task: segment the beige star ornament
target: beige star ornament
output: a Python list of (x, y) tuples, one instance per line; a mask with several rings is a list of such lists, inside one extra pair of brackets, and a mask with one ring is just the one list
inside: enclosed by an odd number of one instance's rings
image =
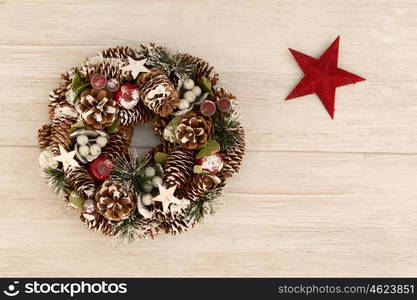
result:
[(160, 202), (162, 203), (163, 211), (165, 214), (168, 209), (171, 203), (172, 204), (179, 204), (182, 202), (174, 196), (174, 191), (175, 193), (176, 186), (171, 187), (167, 189), (159, 183), (158, 186), (160, 194), (152, 199), (154, 201)]
[(136, 79), (139, 74), (142, 73), (146, 73), (150, 71), (150, 70), (145, 67), (144, 64), (145, 64), (147, 60), (146, 58), (141, 60), (134, 60), (133, 58), (129, 57), (128, 58), (128, 65), (122, 67), (121, 69), (124, 71), (130, 71), (134, 79)]
[(68, 152), (60, 145), (59, 144), (60, 155), (53, 158), (57, 161), (60, 162), (62, 162), (64, 170), (65, 171), (67, 171), (68, 167), (73, 166), (79, 167), (79, 166), (78, 162), (74, 159), (74, 157), (76, 154), (76, 150), (69, 152)]

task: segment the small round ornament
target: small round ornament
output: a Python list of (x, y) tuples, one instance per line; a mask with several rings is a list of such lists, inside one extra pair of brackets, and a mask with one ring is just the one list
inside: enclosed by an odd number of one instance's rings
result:
[(219, 110), (223, 112), (229, 112), (232, 106), (230, 99), (226, 97), (223, 97), (217, 101), (217, 106)]
[(156, 176), (155, 175), (156, 173), (155, 169), (151, 167), (147, 167), (145, 170), (145, 176), (150, 177)]
[(88, 170), (93, 179), (99, 182), (103, 182), (110, 177), (111, 174), (112, 162), (109, 158), (103, 155), (102, 155), (97, 158), (88, 164)]
[(223, 160), (222, 155), (218, 152), (208, 156), (207, 156), (197, 160), (196, 163), (201, 166), (203, 170), (208, 172), (212, 174), (217, 174), (223, 167)]
[(197, 96), (195, 97), (199, 97), (202, 93), (202, 91), (200, 87), (198, 86), (194, 86), (191, 91)]
[(84, 212), (86, 213), (90, 213), (90, 214), (94, 212), (95, 210), (95, 201), (91, 199), (87, 199), (84, 203)]
[(151, 205), (153, 203), (152, 198), (153, 198), (151, 194), (144, 194), (143, 196), (142, 194), (141, 200), (144, 205), (147, 206)]
[(183, 83), (183, 87), (187, 90), (191, 90), (195, 85), (193, 80), (189, 78), (188, 78), (186, 79), (185, 79)]
[(96, 140), (97, 146), (98, 144), (101, 148), (105, 147), (108, 141), (108, 139), (107, 138), (103, 136), (99, 136)]
[(200, 106), (200, 110), (202, 114), (203, 115), (208, 117), (214, 115), (214, 114), (216, 111), (216, 107), (215, 103), (209, 100), (205, 100)]
[(90, 146), (89, 151), (92, 156), (98, 156), (101, 152), (101, 148), (98, 144), (94, 144)]
[(95, 89), (101, 89), (105, 87), (107, 83), (105, 76), (101, 74), (97, 73), (91, 77), (90, 82), (91, 86)]
[(55, 169), (58, 167), (59, 163), (54, 159), (54, 155), (49, 149), (45, 149), (40, 153), (39, 160), (39, 164), (42, 169)]
[(130, 109), (134, 108), (139, 101), (140, 96), (139, 94), (139, 90), (134, 83), (126, 83), (122, 85), (121, 85), (120, 89), (116, 91), (115, 97), (118, 104), (120, 106), (126, 109)]
[(88, 144), (89, 140), (89, 138), (85, 135), (81, 135), (77, 136), (76, 140), (77, 144), (81, 146), (86, 145)]
[(154, 187), (158, 187), (158, 186), (163, 184), (163, 179), (161, 177), (157, 176), (155, 176), (152, 180), (152, 184)]
[(88, 156), (90, 153), (90, 149), (88, 145), (83, 145), (79, 147), (78, 150), (79, 154), (83, 156), (84, 157)]
[(111, 92), (115, 92), (119, 90), (120, 86), (120, 82), (116, 78), (112, 78), (107, 81), (107, 90)]
[(179, 106), (177, 107), (181, 110), (185, 110), (189, 108), (190, 106), (190, 102), (184, 99), (180, 99)]
[(191, 91), (188, 91), (184, 93), (183, 98), (188, 101), (191, 102), (192, 102), (196, 99), (196, 95)]

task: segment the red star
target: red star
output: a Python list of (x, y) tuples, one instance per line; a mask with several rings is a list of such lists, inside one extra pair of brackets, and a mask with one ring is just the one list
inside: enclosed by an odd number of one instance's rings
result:
[(286, 100), (288, 100), (310, 94), (316, 93), (333, 120), (334, 114), (335, 93), (336, 87), (354, 83), (365, 80), (366, 79), (341, 69), (337, 67), (339, 46), (339, 36), (336, 39), (322, 55), (319, 59), (314, 58), (299, 52), (292, 49), (289, 49), (298, 64), (304, 73), (304, 76), (298, 84), (287, 97)]

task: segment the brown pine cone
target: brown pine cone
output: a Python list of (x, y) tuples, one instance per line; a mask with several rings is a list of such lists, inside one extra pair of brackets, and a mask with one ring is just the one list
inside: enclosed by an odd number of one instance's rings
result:
[(76, 123), (76, 118), (69, 116), (64, 116), (56, 118), (52, 121), (51, 128), (51, 136), (49, 145), (50, 145), (52, 153), (56, 155), (60, 155), (59, 144), (69, 152), (72, 141), (69, 136), (69, 132), (72, 124)]
[(95, 129), (100, 129), (104, 127), (112, 125), (115, 120), (117, 116), (118, 110), (118, 106), (116, 102), (112, 97), (111, 93), (104, 89), (85, 89), (81, 94), (79, 102), (76, 104), (76, 108), (86, 125), (92, 126)]
[(219, 74), (215, 71), (213, 67), (210, 66), (208, 62), (200, 58), (186, 54), (177, 54), (179, 55), (183, 55), (183, 60), (194, 65), (195, 70), (194, 79), (198, 79), (204, 76), (210, 80), (212, 84), (212, 87), (216, 85), (219, 79)]
[(245, 144), (244, 140), (242, 141), (238, 141), (235, 146), (234, 150), (230, 151), (226, 153), (222, 153), (223, 161), (224, 164), (222, 169), (218, 176), (223, 180), (232, 176), (240, 170), (240, 168), (245, 152)]
[(131, 57), (135, 59), (139, 59), (143, 56), (135, 49), (126, 46), (120, 47), (122, 46), (118, 46), (116, 47), (110, 48), (106, 50), (101, 51), (100, 54), (105, 58), (109, 58), (126, 59), (129, 57)]
[(190, 149), (196, 149), (208, 142), (211, 137), (212, 129), (212, 120), (203, 116), (198, 116), (195, 112), (191, 112), (180, 120), (176, 129), (176, 137), (179, 143), (184, 147)]
[(51, 125), (49, 124), (44, 124), (38, 131), (38, 144), (40, 149), (43, 150), (49, 146), (51, 139)]
[(168, 154), (169, 154), (174, 150), (177, 148), (177, 144), (168, 142), (169, 141), (163, 141), (163, 142), (151, 149), (150, 154), (152, 157), (155, 153), (160, 152), (162, 152)]
[(87, 199), (93, 199), (96, 192), (96, 187), (94, 179), (90, 175), (88, 171), (85, 167), (76, 167), (72, 166), (67, 169), (66, 174), (65, 173), (69, 186)]
[(118, 157), (127, 153), (129, 149), (131, 142), (133, 134), (133, 127), (120, 127), (117, 132), (110, 135), (110, 138), (106, 146), (102, 150), (102, 154), (108, 157), (113, 160)]
[(142, 125), (150, 121), (154, 118), (155, 114), (146, 106), (141, 102), (139, 102), (134, 108), (130, 109), (120, 109), (119, 114), (121, 122), (121, 124), (126, 126), (131, 125)]
[(101, 187), (97, 192), (95, 197), (98, 211), (102, 215), (109, 220), (114, 221), (118, 221), (126, 218), (135, 210), (136, 206), (135, 202), (122, 188), (122, 184), (108, 180), (103, 183)]
[(190, 177), (193, 173), (193, 169), (195, 164), (195, 155), (194, 151), (182, 147), (178, 147), (173, 151), (171, 152), (166, 163), (164, 167), (164, 182), (167, 187), (168, 188), (176, 185), (180, 187), (187, 182)]
[(209, 177), (202, 174), (194, 174), (191, 178), (189, 182), (181, 187), (178, 193), (179, 198), (182, 198), (187, 199), (191, 201), (197, 201), (212, 188), (214, 187), (214, 183), (212, 179)]
[(213, 88), (211, 93), (209, 97), (215, 101), (219, 101), (218, 100), (224, 97), (231, 99), (229, 100), (236, 99), (236, 96), (235, 96), (230, 92), (227, 90), (223, 88)]
[(163, 134), (165, 128), (168, 124), (170, 121), (170, 119), (169, 118), (165, 118), (158, 116), (153, 120), (152, 126), (153, 132), (154, 130), (155, 135), (159, 137), (161, 141), (165, 141)]
[(100, 214), (98, 213), (87, 213), (83, 212), (80, 216), (81, 221), (88, 227), (88, 229), (95, 231), (101, 231), (104, 235), (109, 236), (114, 236), (116, 232), (113, 228), (108, 220)]
[(166, 75), (162, 71), (158, 70), (154, 70), (143, 74), (138, 78), (137, 82), (140, 92), (141, 99), (146, 106), (156, 113), (163, 117), (167, 117), (178, 107), (179, 103), (179, 96), (174, 85)]

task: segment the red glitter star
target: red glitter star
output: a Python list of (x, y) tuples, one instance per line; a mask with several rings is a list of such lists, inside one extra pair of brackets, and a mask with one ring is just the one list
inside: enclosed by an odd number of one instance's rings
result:
[(365, 80), (366, 79), (341, 69), (337, 67), (339, 46), (339, 36), (336, 39), (328, 48), (319, 59), (314, 58), (292, 49), (289, 49), (293, 56), (305, 75), (297, 85), (287, 97), (286, 100), (287, 100), (315, 93), (319, 97), (332, 119), (334, 118), (335, 91), (337, 87)]

